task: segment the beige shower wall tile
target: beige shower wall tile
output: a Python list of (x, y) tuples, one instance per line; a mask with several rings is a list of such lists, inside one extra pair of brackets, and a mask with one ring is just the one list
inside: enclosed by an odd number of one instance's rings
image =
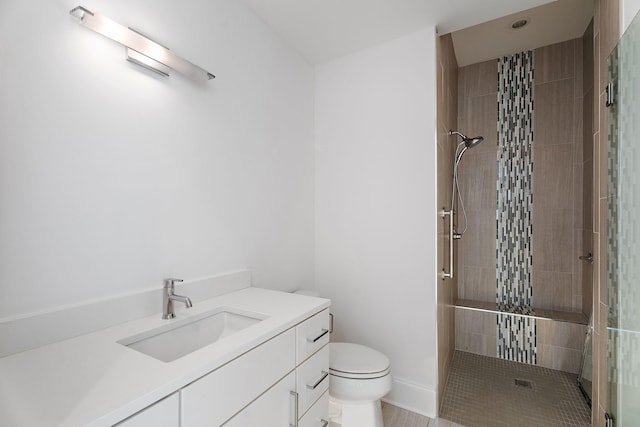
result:
[(464, 102), (467, 97), (465, 88), (466, 86), (466, 79), (468, 72), (468, 67), (463, 67), (458, 69), (457, 74), (458, 83), (457, 88), (458, 112), (457, 110), (458, 121), (458, 125), (461, 125), (464, 118), (463, 110)]
[(535, 62), (535, 78), (536, 84), (546, 83), (552, 81), (570, 78), (575, 75), (574, 63), (575, 61), (575, 40), (567, 41), (539, 48), (534, 50)]
[(588, 160), (583, 165), (583, 219), (582, 224), (585, 229), (593, 230), (593, 200), (595, 200), (593, 192), (593, 164), (592, 160)]
[(549, 345), (539, 345), (537, 350), (538, 358), (538, 365), (543, 367), (577, 374), (579, 372), (582, 355), (582, 351)]
[(446, 132), (443, 131), (444, 125), (439, 125), (438, 142), (438, 149), (437, 153), (438, 157), (437, 175), (438, 183), (438, 209), (445, 207), (449, 209), (451, 202), (451, 188), (453, 172), (453, 157), (451, 147), (447, 145)]
[(573, 229), (583, 229), (584, 211), (584, 192), (585, 188), (583, 178), (584, 171), (583, 170), (583, 163), (578, 164), (574, 164), (572, 168), (573, 170)]
[(463, 67), (466, 77), (465, 79), (464, 94), (467, 97), (477, 97), (497, 93), (498, 89), (498, 67), (497, 60), (491, 60)]
[(474, 334), (463, 332), (456, 335), (456, 350), (458, 350), (472, 353), (492, 357), (497, 357), (497, 350), (496, 337), (479, 334)]
[(544, 208), (537, 206), (534, 202), (533, 223), (533, 265), (534, 271), (542, 270), (569, 273), (573, 272), (573, 234), (571, 210), (558, 208)]
[(594, 21), (592, 18), (583, 35), (582, 40), (583, 62), (583, 73), (584, 79), (583, 84), (584, 92), (593, 87), (593, 74), (594, 58), (593, 54), (594, 34)]
[(573, 123), (574, 117), (574, 78), (559, 80), (547, 83), (535, 85), (535, 111), (534, 132), (536, 144), (540, 145), (563, 144), (571, 144), (574, 140), (574, 127)]
[[(583, 268), (582, 283), (582, 309), (584, 313), (588, 318), (592, 311), (593, 297), (593, 264), (585, 263)], [(583, 234), (583, 247), (585, 252), (593, 254), (593, 234), (591, 230), (582, 230)]]
[(600, 48), (600, 34), (595, 32), (594, 41), (594, 51), (593, 49), (594, 57), (594, 70), (593, 68), (594, 76), (594, 94), (597, 98), (601, 92), (602, 89), (601, 84), (601, 80), (600, 53), (601, 49)]
[(600, 171), (599, 169), (600, 161), (599, 156), (600, 158), (600, 133), (596, 133), (594, 136), (594, 151), (593, 168), (592, 193), (593, 197), (592, 212), (592, 227), (595, 233), (599, 232), (599, 220), (600, 212), (599, 205), (598, 201), (600, 197), (599, 192), (599, 175)]
[(599, 64), (598, 68), (599, 68), (598, 74), (599, 76), (598, 89), (598, 93), (601, 95), (605, 93), (605, 89), (609, 79), (608, 72), (608, 65), (607, 61), (608, 55), (606, 52), (606, 49), (603, 43), (605, 40), (605, 36), (601, 31), (600, 36), (600, 45), (597, 51), (600, 56)]
[(469, 215), (475, 215), (479, 209), (494, 210), (491, 219), (485, 216), (483, 220), (495, 220), (497, 171), (496, 170), (496, 148), (493, 153), (483, 153), (467, 151), (460, 163), (458, 172), (461, 193), (463, 197), (465, 207)]
[(446, 87), (444, 79), (444, 71), (443, 66), (441, 62), (437, 63), (436, 72), (437, 70), (436, 76), (438, 84), (437, 85), (437, 114), (440, 122), (440, 116), (445, 114), (444, 105), (446, 98)]
[[(583, 115), (584, 99), (581, 97), (574, 100), (574, 158), (573, 160), (575, 164), (582, 164), (584, 157), (583, 148), (584, 150), (583, 137)], [(574, 92), (578, 92), (577, 91), (579, 87), (577, 84)]]
[(601, 18), (601, 4), (603, 0), (594, 0), (594, 16), (593, 20), (594, 24), (594, 34), (598, 34), (600, 32)]
[(493, 357), (497, 357), (497, 338), (496, 315), (494, 314), (457, 308), (456, 311), (456, 349), (477, 354)]
[(583, 301), (583, 297), (580, 293), (579, 295), (574, 294), (573, 297), (573, 312), (582, 313), (583, 313), (582, 305)]
[(496, 271), (495, 267), (487, 267), (465, 266), (462, 269), (464, 280), (458, 282), (458, 298), (463, 299), (487, 302), (495, 302), (496, 298)]
[(572, 273), (568, 273), (549, 271), (544, 271), (534, 270), (533, 279), (533, 295), (534, 307), (538, 308), (562, 311), (572, 311)]
[(583, 280), (584, 267), (587, 263), (579, 259), (580, 256), (586, 256), (587, 254), (584, 250), (582, 241), (583, 237), (583, 233), (581, 229), (573, 229), (574, 248), (572, 260), (573, 265), (572, 286), (572, 311), (577, 312), (582, 312), (582, 302)]
[(571, 209), (572, 205), (572, 198), (567, 196), (572, 192), (573, 164), (572, 158), (573, 154), (573, 150), (571, 144), (561, 144), (563, 145), (539, 146), (534, 146), (534, 205), (544, 209), (549, 208), (562, 208)]
[(582, 351), (587, 330), (587, 325), (547, 320), (537, 320), (537, 339), (539, 344), (554, 346)]
[[(600, 273), (602, 266), (606, 270), (606, 265), (603, 266), (600, 260), (601, 257), (600, 252), (600, 233), (593, 233), (593, 239), (594, 253), (593, 251), (594, 262), (592, 265), (593, 287), (593, 301), (594, 309), (596, 309), (597, 305), (600, 301), (601, 295), (600, 297), (601, 290), (605, 285), (601, 286), (600, 281)], [(598, 315), (597, 309), (594, 315)]]
[(583, 126), (582, 130), (583, 138), (583, 156), (582, 161), (586, 161), (593, 158), (593, 135), (594, 131), (593, 128), (593, 92), (590, 88), (589, 91), (585, 93), (583, 100), (583, 120), (582, 122)]
[[(449, 86), (447, 95), (448, 99), (447, 104), (448, 109), (448, 113), (447, 122), (444, 124), (451, 130), (456, 130), (452, 128), (457, 128), (457, 120), (458, 104), (457, 89), (450, 87)], [(457, 77), (455, 80), (452, 76), (452, 81), (457, 81)], [(451, 144), (452, 148), (453, 153), (453, 144)]]
[(455, 266), (454, 264), (455, 271), (457, 276), (455, 282), (456, 283), (457, 295), (458, 298), (462, 298), (460, 295), (462, 284), (464, 284), (466, 280), (465, 271), (465, 263), (463, 251), (460, 247), (459, 240), (458, 243), (454, 245), (454, 258)]
[(582, 97), (584, 91), (583, 89), (584, 85), (583, 78), (584, 80), (583, 59), (583, 41), (582, 36), (573, 40), (574, 44), (574, 75), (576, 88), (575, 93), (575, 97)]
[(464, 309), (455, 309), (461, 313), (457, 315), (456, 319), (462, 319), (462, 331), (465, 331), (469, 333), (496, 336), (496, 314), (474, 310)]
[[(495, 216), (495, 208), (491, 209), (481, 209), (473, 211), (468, 211), (468, 228), (462, 239), (458, 241), (458, 247), (461, 252), (466, 266), (475, 266), (480, 267), (495, 268), (496, 258), (496, 239)], [(460, 221), (462, 224), (462, 215), (460, 215)]]
[[(466, 98), (460, 108), (463, 120), (459, 122), (459, 131), (470, 137), (483, 136), (485, 139), (481, 144), (473, 148), (472, 152), (491, 152), (495, 154), (497, 151), (497, 94), (492, 94), (483, 96)], [(460, 142), (459, 138), (455, 140)]]

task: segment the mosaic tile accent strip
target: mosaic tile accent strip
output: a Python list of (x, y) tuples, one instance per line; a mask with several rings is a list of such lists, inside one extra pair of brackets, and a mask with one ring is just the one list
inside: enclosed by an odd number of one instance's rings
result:
[[(496, 211), (497, 231), (496, 260), (497, 283), (496, 302), (514, 310), (530, 310), (533, 304), (533, 292), (531, 284), (531, 275), (533, 260), (533, 235), (531, 214), (533, 210), (533, 130), (534, 108), (534, 51), (527, 51), (498, 59), (498, 112), (497, 207)], [(500, 358), (533, 364), (537, 361), (536, 338), (536, 320), (505, 315), (499, 315), (497, 329), (497, 353)]]
[(525, 315), (536, 316), (536, 313), (534, 309), (530, 307), (526, 307), (518, 306), (511, 304), (497, 303), (497, 310), (501, 312)]
[[(542, 427), (591, 427), (591, 412), (576, 384), (576, 376), (566, 372), (458, 351), (455, 351), (440, 411), (440, 417), (450, 420), (468, 427)], [(517, 385), (515, 380), (530, 382), (531, 388)]]

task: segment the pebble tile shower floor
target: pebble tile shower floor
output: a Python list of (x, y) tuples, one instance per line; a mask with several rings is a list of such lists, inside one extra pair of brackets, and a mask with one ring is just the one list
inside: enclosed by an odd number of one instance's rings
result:
[[(565, 372), (458, 351), (455, 351), (440, 413), (440, 417), (468, 427), (486, 427), (507, 426), (530, 427), (550, 426), (567, 427), (591, 427), (590, 410), (576, 384), (576, 375)], [(530, 387), (526, 384), (517, 385), (515, 380), (523, 380), (530, 383)]]

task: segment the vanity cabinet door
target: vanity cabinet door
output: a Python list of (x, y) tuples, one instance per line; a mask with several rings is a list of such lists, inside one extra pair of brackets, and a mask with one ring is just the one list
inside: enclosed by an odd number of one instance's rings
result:
[(293, 406), (295, 402), (290, 392), (295, 390), (296, 380), (296, 372), (292, 372), (284, 378), (229, 421), (223, 425), (226, 427), (247, 427), (251, 426), (268, 427), (286, 427), (293, 424)]
[(148, 407), (115, 425), (118, 427), (180, 427), (179, 412), (179, 394), (177, 392)]
[(307, 411), (322, 395), (329, 387), (329, 346), (327, 345), (320, 350), (298, 367), (297, 372), (297, 391), (299, 395), (299, 417), (302, 417)]
[(301, 364), (305, 360), (325, 345), (329, 343), (329, 330), (330, 326), (329, 309), (325, 309), (296, 326), (296, 337), (297, 345), (296, 356), (297, 364)]
[(320, 398), (299, 421), (298, 427), (327, 427), (329, 424), (328, 408), (329, 404), (329, 394), (327, 390)]
[(223, 424), (284, 377), (295, 369), (295, 330), (290, 329), (262, 344), (182, 389), (181, 394), (181, 405), (182, 427), (217, 427)]

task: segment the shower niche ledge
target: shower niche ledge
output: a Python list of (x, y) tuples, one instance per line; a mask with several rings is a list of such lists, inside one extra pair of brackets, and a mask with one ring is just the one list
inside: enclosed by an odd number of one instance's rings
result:
[(537, 319), (543, 319), (587, 325), (589, 320), (582, 312), (572, 312), (544, 309), (534, 308), (528, 309), (526, 313), (519, 313), (504, 309), (494, 302), (479, 301), (475, 300), (457, 299), (454, 305), (457, 308), (500, 314), (504, 314)]

